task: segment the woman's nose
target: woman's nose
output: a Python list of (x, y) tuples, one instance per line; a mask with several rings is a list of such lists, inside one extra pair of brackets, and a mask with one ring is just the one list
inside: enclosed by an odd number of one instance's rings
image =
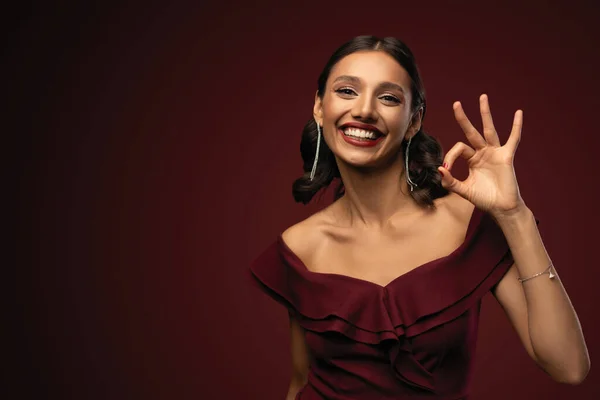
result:
[(351, 113), (354, 118), (364, 120), (377, 120), (377, 111), (374, 102), (374, 97), (367, 95), (362, 95), (357, 98)]

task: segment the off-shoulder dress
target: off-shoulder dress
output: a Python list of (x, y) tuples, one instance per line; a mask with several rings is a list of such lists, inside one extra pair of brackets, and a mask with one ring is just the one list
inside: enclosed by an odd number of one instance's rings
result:
[(450, 254), (422, 265), (398, 277), (385, 286), (339, 274), (310, 272), (279, 235), (269, 247), (250, 264), (250, 274), (258, 287), (287, 308), (304, 330), (306, 343), (312, 355), (307, 383), (295, 398), (304, 400), (323, 399), (345, 400), (350, 399), (468, 399), (473, 369), (480, 308), (482, 297), (499, 282), (513, 263), (509, 247), (501, 230), (488, 213), (475, 208), (470, 219), (465, 239), (461, 245)]

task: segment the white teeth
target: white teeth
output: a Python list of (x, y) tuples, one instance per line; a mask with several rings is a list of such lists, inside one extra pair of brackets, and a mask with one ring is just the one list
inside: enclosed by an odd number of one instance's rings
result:
[(344, 130), (344, 132), (347, 136), (351, 136), (355, 137), (362, 138), (374, 139), (376, 135), (375, 132), (349, 127)]

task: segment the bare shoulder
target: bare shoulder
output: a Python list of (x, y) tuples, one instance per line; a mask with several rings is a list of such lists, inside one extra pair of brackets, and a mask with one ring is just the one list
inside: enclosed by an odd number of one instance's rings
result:
[(315, 229), (318, 225), (314, 215), (291, 226), (284, 231), (281, 236), (286, 245), (295, 253), (299, 255), (304, 253), (314, 245), (317, 239)]
[(284, 231), (281, 236), (288, 248), (307, 264), (311, 257), (319, 248), (324, 242), (326, 238), (326, 227), (331, 224), (331, 220), (329, 207), (312, 215), (304, 220), (297, 223), (291, 226)]
[(451, 192), (447, 196), (436, 200), (436, 205), (439, 209), (443, 209), (444, 212), (448, 214), (451, 219), (457, 222), (469, 221), (472, 214), (474, 210), (474, 205), (470, 202), (459, 195)]

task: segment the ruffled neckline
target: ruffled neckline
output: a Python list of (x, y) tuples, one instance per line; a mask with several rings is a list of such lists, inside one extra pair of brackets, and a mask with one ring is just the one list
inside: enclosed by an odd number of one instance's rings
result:
[(428, 272), (440, 265), (442, 265), (456, 258), (460, 258), (475, 234), (479, 225), (484, 212), (475, 206), (470, 217), (465, 237), (461, 244), (449, 254), (429, 261), (419, 265), (412, 269), (396, 277), (384, 285), (364, 279), (347, 275), (337, 273), (319, 272), (311, 271), (294, 251), (285, 243), (281, 232), (277, 237), (277, 245), (280, 253), (284, 259), (302, 275), (308, 275), (314, 280), (324, 281), (329, 280), (341, 280), (361, 286), (370, 286), (382, 290), (386, 290), (399, 284), (404, 281), (408, 281)]

